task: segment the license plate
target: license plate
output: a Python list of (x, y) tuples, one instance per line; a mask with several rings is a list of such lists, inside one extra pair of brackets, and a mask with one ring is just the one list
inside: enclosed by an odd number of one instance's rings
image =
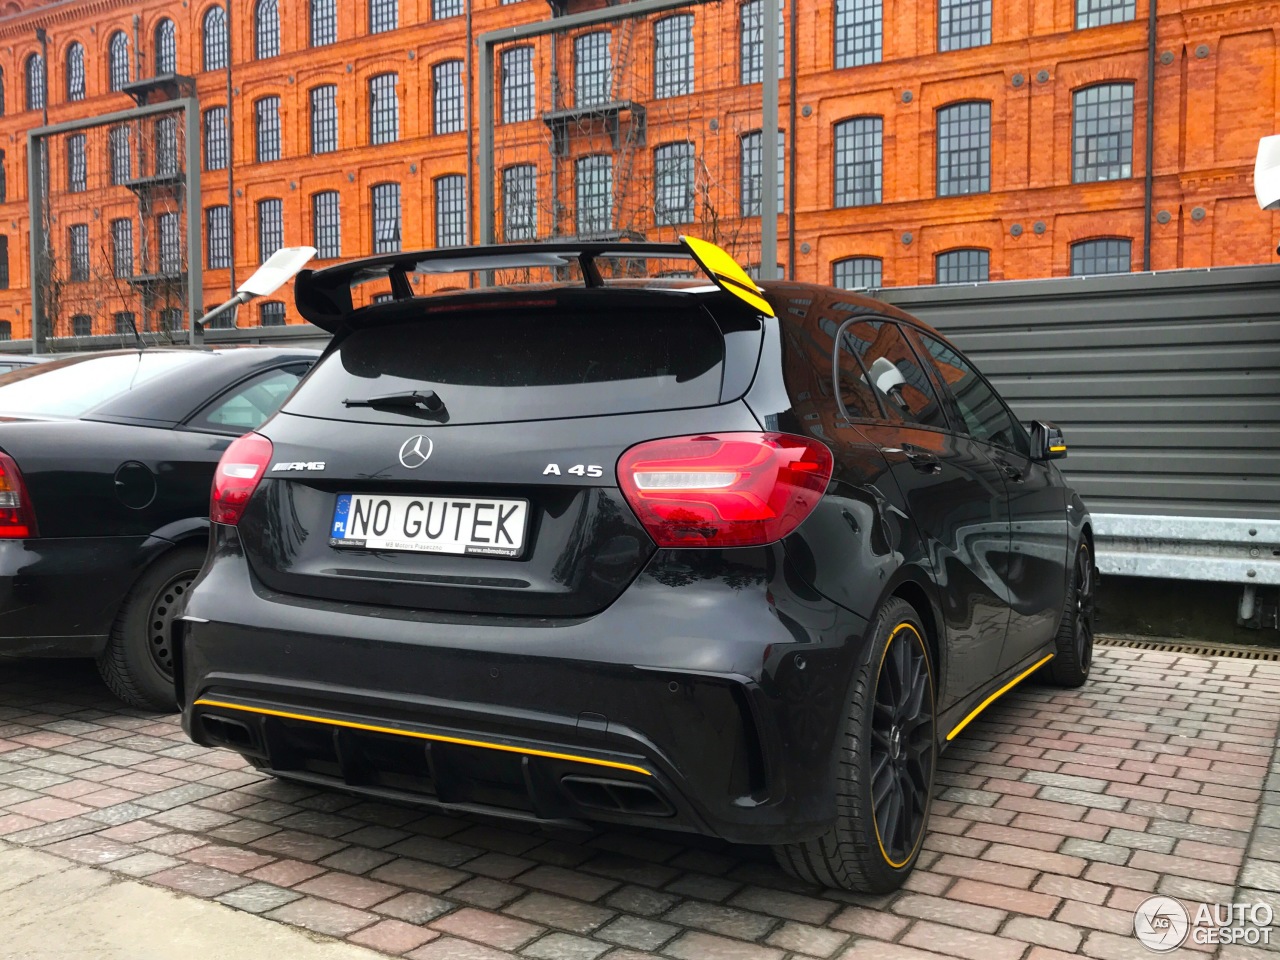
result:
[(330, 546), (386, 550), (505, 557), (518, 557), (523, 550), (529, 502), (522, 500), (479, 499), (451, 497), (423, 497), (341, 494), (337, 497), (330, 536)]

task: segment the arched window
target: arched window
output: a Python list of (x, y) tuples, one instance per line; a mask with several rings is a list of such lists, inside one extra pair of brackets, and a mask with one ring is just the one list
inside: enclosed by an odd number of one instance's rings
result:
[(159, 76), (177, 73), (176, 27), (171, 19), (162, 19), (155, 29), (155, 75)]
[(337, 23), (338, 17), (336, 0), (310, 0), (310, 44), (313, 48), (328, 45), (335, 43), (337, 39)]
[(202, 21), (203, 67), (205, 71), (224, 69), (228, 66), (229, 52), (228, 26), (226, 11), (221, 5), (215, 5), (206, 12)]
[(69, 102), (82, 101), (86, 94), (84, 47), (78, 42), (74, 42), (67, 48), (66, 59), (66, 82), (67, 86), (66, 95)]
[(117, 31), (111, 36), (109, 44), (109, 60), (110, 90), (119, 91), (130, 81), (129, 44), (127, 35), (122, 31)]
[(255, 59), (267, 59), (280, 55), (280, 26), (277, 0), (258, 0), (255, 9), (254, 19), (255, 27)]
[(4, 116), (4, 79), (3, 70), (0, 68), (0, 116)]
[(856, 256), (832, 262), (833, 285), (845, 289), (858, 289), (877, 288), (882, 285), (882, 260), (874, 257)]
[(46, 103), (46, 81), (44, 60), (39, 54), (33, 53), (26, 58), (25, 65), (25, 105), (27, 110), (40, 110), (44, 108)]

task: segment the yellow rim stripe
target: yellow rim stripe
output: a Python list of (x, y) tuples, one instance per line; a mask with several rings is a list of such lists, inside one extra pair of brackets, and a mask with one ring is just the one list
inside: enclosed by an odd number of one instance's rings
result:
[[(906, 630), (915, 636), (925, 656), (926, 671), (929, 682), (931, 700), (933, 696), (932, 675), (927, 648), (922, 637), (912, 624), (905, 621), (894, 628), (885, 646), (877, 675), (877, 685), (879, 678), (879, 670), (881, 670), (889, 648), (898, 634)], [(907, 858), (900, 862), (893, 861), (886, 851), (880, 833), (873, 805), (872, 814), (873, 825), (880, 851), (886, 862), (895, 869), (899, 869), (909, 862), (922, 842), (924, 831), (922, 830)], [(935, 731), (931, 736), (937, 736)], [(929, 788), (932, 789), (932, 781)]]
[(651, 772), (641, 767), (624, 763), (555, 752), (435, 734), (431, 734), (282, 711), (205, 699), (195, 700), (194, 705), (242, 711), (267, 716), (318, 723), (332, 726), (401, 736), (431, 741), (569, 761), (628, 771), (652, 776)]
[(990, 695), (970, 713), (947, 735), (946, 739), (950, 741), (954, 738), (989, 705), (1036, 670), (1053, 658), (1054, 654), (1050, 653)]

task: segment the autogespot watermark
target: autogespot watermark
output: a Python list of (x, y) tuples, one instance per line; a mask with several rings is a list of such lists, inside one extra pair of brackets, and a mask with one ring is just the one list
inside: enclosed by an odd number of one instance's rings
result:
[(1143, 945), (1154, 952), (1165, 953), (1177, 949), (1189, 940), (1193, 943), (1209, 945), (1230, 944), (1267, 945), (1271, 943), (1271, 928), (1274, 917), (1272, 908), (1267, 903), (1200, 904), (1193, 914), (1178, 900), (1164, 896), (1152, 896), (1139, 905), (1134, 914), (1134, 933)]

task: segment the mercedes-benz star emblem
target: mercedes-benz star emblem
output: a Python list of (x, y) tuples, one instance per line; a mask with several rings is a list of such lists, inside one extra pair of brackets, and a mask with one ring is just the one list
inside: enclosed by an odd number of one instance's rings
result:
[(399, 450), (399, 459), (402, 465), (409, 469), (416, 469), (426, 462), (430, 458), (433, 448), (433, 442), (429, 437), (422, 435), (416, 435), (407, 439), (401, 446)]

